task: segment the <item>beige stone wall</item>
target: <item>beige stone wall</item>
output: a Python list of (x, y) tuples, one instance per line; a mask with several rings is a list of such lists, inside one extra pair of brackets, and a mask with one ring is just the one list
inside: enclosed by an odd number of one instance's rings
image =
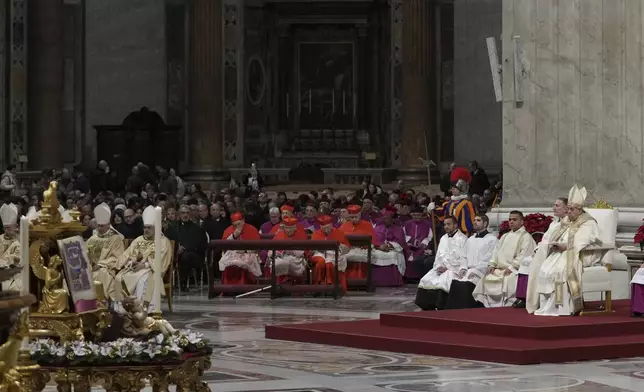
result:
[[(644, 36), (643, 12), (644, 2), (640, 0), (503, 0), (503, 160), (505, 191), (504, 206), (544, 205), (558, 195), (565, 195), (574, 182), (586, 186), (592, 199), (602, 197), (612, 204), (620, 206), (644, 206), (644, 184), (642, 180), (643, 154), (643, 125), (642, 94), (644, 70), (642, 43)], [(524, 98), (523, 106), (516, 105), (512, 37), (519, 35), (524, 54), (525, 79), (520, 80)]]

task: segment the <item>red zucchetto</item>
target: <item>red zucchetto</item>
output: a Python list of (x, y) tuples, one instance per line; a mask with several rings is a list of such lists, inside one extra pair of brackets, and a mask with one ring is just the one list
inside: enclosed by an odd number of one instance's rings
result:
[(332, 225), (333, 221), (332, 217), (328, 215), (322, 215), (317, 218), (317, 219), (320, 225), (323, 226)]

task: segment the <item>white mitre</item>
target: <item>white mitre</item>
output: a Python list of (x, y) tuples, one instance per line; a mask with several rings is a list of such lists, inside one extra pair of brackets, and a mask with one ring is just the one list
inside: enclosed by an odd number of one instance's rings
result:
[(142, 217), (144, 226), (155, 226), (155, 207), (153, 206), (148, 206), (143, 212)]
[(111, 212), (110, 207), (105, 203), (103, 203), (94, 208), (94, 216), (98, 225), (105, 225), (110, 223), (111, 219)]
[(10, 204), (5, 204), (0, 207), (0, 218), (2, 222), (3, 226), (13, 225), (17, 224), (18, 212), (17, 206), (12, 203)]
[(28, 211), (28, 212), (26, 216), (29, 221), (34, 221), (40, 218), (41, 212), (37, 210), (35, 206), (31, 206)]
[(585, 201), (587, 197), (587, 192), (585, 187), (579, 188), (576, 183), (569, 191), (568, 199), (568, 203), (579, 208), (583, 208)]
[(61, 205), (59, 205), (58, 208), (58, 210), (61, 216), (61, 222), (63, 223), (67, 223), (72, 221), (73, 220), (69, 212)]

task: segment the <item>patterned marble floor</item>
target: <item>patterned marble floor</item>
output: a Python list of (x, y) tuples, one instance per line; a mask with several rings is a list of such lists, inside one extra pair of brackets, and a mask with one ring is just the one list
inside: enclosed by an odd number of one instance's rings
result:
[(382, 392), (386, 390), (404, 392), (565, 392), (591, 392), (644, 391), (644, 359), (619, 360), (550, 365), (516, 366), (445, 358), (392, 353), (308, 344), (265, 340), (263, 329), (266, 324), (301, 323), (321, 321), (377, 318), (380, 312), (414, 311), (413, 298), (415, 287), (397, 289), (383, 289), (372, 295), (356, 293), (337, 301), (329, 298), (288, 298), (272, 301), (266, 297), (208, 300), (205, 295), (191, 294), (177, 298), (174, 314), (165, 315), (175, 326), (199, 330), (211, 340), (214, 349), (211, 368), (205, 376), (213, 391), (226, 392), (283, 391), (297, 392)]

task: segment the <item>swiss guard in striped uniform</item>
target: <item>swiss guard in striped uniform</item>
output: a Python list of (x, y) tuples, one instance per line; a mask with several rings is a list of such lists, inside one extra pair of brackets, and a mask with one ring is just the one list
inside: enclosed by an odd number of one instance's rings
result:
[(437, 214), (442, 217), (449, 216), (453, 216), (456, 220), (458, 229), (467, 236), (473, 232), (473, 220), (476, 214), (472, 203), (468, 198), (468, 185), (466, 181), (460, 178), (451, 188), (452, 195), (451, 199), (444, 203), (441, 208), (437, 209)]

